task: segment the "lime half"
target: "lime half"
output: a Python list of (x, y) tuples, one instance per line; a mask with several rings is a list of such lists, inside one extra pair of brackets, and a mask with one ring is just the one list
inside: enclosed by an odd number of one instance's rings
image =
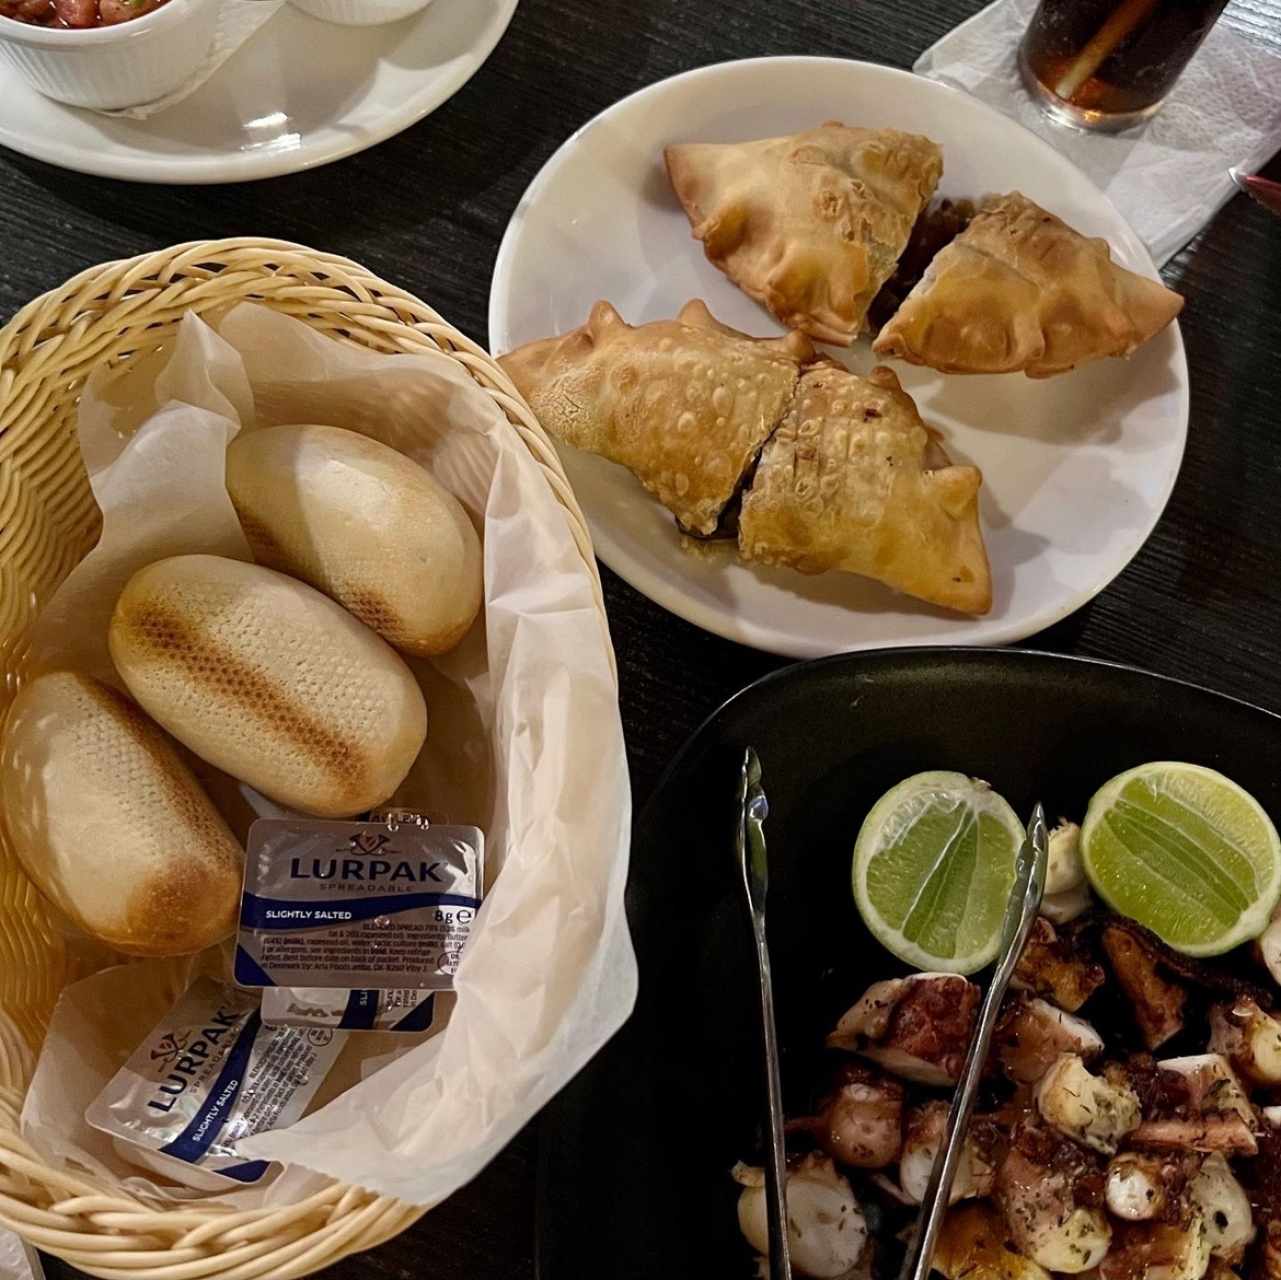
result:
[(1141, 923), (1176, 950), (1194, 956), (1217, 955), (1263, 932), (1281, 893), (1281, 841), (1271, 819), (1254, 798), (1230, 779), (1210, 768), (1177, 762), (1154, 762), (1122, 773), (1104, 785), (1092, 798), (1082, 827), (1081, 848), (1085, 871), (1096, 892), (1112, 909)]
[(912, 776), (888, 791), (869, 812), (856, 840), (853, 863), (853, 894), (865, 923), (881, 944), (903, 961), (923, 970), (970, 974), (992, 961), (998, 950), (1004, 913), (1014, 884), (1017, 855), (1026, 831), (1009, 804), (985, 783), (954, 772), (928, 772)]

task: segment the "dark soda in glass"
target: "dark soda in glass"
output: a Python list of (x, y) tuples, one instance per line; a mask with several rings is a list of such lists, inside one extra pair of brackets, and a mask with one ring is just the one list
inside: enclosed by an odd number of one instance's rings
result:
[(1067, 123), (1097, 130), (1119, 130), (1141, 122), (1154, 114), (1224, 8), (1228, 0), (1041, 0), (1018, 53), (1025, 85), (1048, 113)]

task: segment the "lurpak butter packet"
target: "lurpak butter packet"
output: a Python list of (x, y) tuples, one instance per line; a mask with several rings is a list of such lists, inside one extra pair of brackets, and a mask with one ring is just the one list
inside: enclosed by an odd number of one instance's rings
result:
[(483, 834), (476, 828), (391, 818), (379, 822), (261, 819), (250, 828), (235, 969), (235, 981), (246, 987), (376, 991), (449, 989), (478, 911), (483, 882)]
[(192, 1186), (211, 1189), (259, 1181), (268, 1172), (270, 1162), (245, 1160), (237, 1155), (234, 1143), (253, 1134), (290, 1125), (301, 1118), (336, 1059), (347, 1036), (326, 1027), (309, 1030), (266, 1027), (260, 1017), (258, 995), (204, 978), (197, 981), (136, 1051), (85, 1113), (89, 1124), (115, 1138), (117, 1148), (130, 1159)]
[(267, 1025), (303, 1027), (318, 1026), (355, 1031), (426, 1032), (433, 1025), (435, 993), (414, 988), (405, 988), (381, 991), (368, 989), (303, 989), (276, 987), (262, 992), (262, 1018)]

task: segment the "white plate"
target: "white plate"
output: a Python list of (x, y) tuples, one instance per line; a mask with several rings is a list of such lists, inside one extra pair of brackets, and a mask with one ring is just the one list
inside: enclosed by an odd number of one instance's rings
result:
[[(561, 454), (604, 563), (657, 603), (703, 628), (744, 643), (799, 658), (888, 645), (946, 643), (993, 644), (1017, 641), (1061, 619), (1103, 589), (1139, 550), (1166, 504), (1181, 462), (1188, 420), (1188, 377), (1181, 335), (1173, 325), (1127, 361), (1102, 361), (1042, 383), (1019, 376), (949, 377), (893, 363), (926, 419), (944, 430), (953, 460), (978, 463), (985, 475), (982, 513), (994, 578), (994, 605), (988, 617), (968, 620), (907, 599), (867, 580), (834, 572), (814, 578), (683, 553), (670, 515), (623, 469), (566, 447)], [(661, 160), (663, 144), (685, 140), (735, 141), (799, 131), (828, 119), (921, 132), (942, 143), (946, 168), (940, 192), (959, 196), (1020, 189), (1086, 234), (1105, 236), (1123, 265), (1155, 277), (1150, 256), (1120, 214), (1086, 177), (1036, 136), (963, 93), (898, 70), (835, 58), (772, 58), (717, 65), (665, 80), (614, 105), (567, 141), (533, 181), (513, 217), (498, 255), (490, 302), (490, 336), (495, 352), (579, 326), (598, 297), (612, 301), (631, 324), (671, 316), (689, 297), (704, 297), (717, 317), (752, 334), (777, 334), (778, 324), (707, 262), (666, 179)], [(863, 373), (875, 362), (865, 341), (841, 356)]]
[(264, 178), (315, 167), (366, 149), (414, 124), (455, 94), (483, 64), (508, 26), (519, 0), (436, 0), (417, 16), (380, 27), (345, 27), (317, 21), (286, 4), (191, 97), (144, 121), (115, 118), (58, 104), (38, 94), (13, 72), (6, 71), (0, 97), (0, 145), (65, 168), (97, 175), (159, 183), (219, 183)]

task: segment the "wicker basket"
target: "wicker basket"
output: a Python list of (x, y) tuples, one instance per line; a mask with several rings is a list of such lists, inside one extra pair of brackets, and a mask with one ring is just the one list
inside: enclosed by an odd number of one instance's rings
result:
[[(185, 312), (206, 313), (249, 299), (302, 320), (339, 341), (386, 353), (440, 351), (460, 362), (499, 406), (533, 455), (562, 505), (594, 586), (603, 627), (604, 610), (590, 537), (556, 454), (531, 412), (495, 361), (422, 302), (346, 260), (285, 242), (239, 239), (188, 244), (91, 269), (25, 307), (0, 332), (0, 662), (5, 678), (0, 715), (22, 682), (27, 633), (38, 611), (98, 536), (98, 512), (78, 453), (74, 416), (86, 376), (103, 365), (122, 377), (135, 359), (164, 345)], [(54, 1002), (62, 986), (80, 976), (77, 959), (58, 934), (0, 834), (0, 1224), (86, 1271), (113, 1280), (187, 1280), (214, 1275), (232, 1280), (299, 1277), (384, 1241), (409, 1227), (424, 1210), (338, 1182), (293, 1207), (241, 1212), (197, 1203), (160, 1211), (110, 1183), (48, 1168), (18, 1133), (22, 1100)]]

